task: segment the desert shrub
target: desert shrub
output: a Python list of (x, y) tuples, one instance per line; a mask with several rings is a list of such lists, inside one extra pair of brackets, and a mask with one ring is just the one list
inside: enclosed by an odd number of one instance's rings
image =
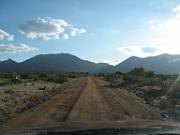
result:
[(11, 95), (15, 93), (14, 91), (10, 89), (7, 89), (3, 91), (7, 94), (10, 94)]
[(2, 86), (10, 84), (10, 80), (8, 79), (0, 79), (0, 86)]
[(116, 71), (115, 74), (118, 75), (123, 75), (123, 73), (119, 71)]
[(6, 72), (8, 73), (0, 73), (0, 78), (3, 78), (10, 79), (14, 78), (15, 74), (16, 73), (10, 73)]
[(136, 68), (127, 73), (123, 75), (123, 85), (131, 85), (135, 84), (139, 86), (150, 85), (155, 85), (159, 83), (158, 81), (158, 77), (155, 77), (157, 76), (153, 73), (155, 72), (150, 71), (146, 71), (142, 68)]
[(139, 82), (139, 78), (129, 74), (127, 74), (123, 76), (123, 83), (124, 85), (133, 84)]
[(86, 76), (89, 74), (87, 73), (82, 72), (76, 73), (78, 72), (71, 72), (67, 73), (65, 72), (21, 72), (15, 73), (11, 72), (13, 73), (0, 73), (0, 86), (6, 85), (19, 83), (24, 80), (37, 80), (50, 81), (59, 83), (63, 83), (67, 81), (70, 78), (77, 78), (82, 76)]
[(55, 76), (49, 76), (47, 77), (47, 81), (49, 81), (59, 83), (63, 83), (67, 81), (67, 77), (65, 76), (57, 75), (53, 75)]
[(21, 83), (21, 80), (17, 79), (12, 79), (11, 78), (10, 83), (13, 84)]
[(34, 78), (33, 75), (33, 73), (21, 73), (20, 76), (21, 79), (27, 79), (28, 80)]
[(21, 83), (21, 80), (17, 79), (13, 79), (15, 78), (11, 79), (1, 79), (0, 82), (0, 86), (8, 85), (13, 84)]
[(146, 71), (142, 68), (135, 68), (133, 69), (129, 72), (128, 73), (132, 75), (139, 76), (144, 76), (150, 78), (155, 76), (155, 75), (153, 71)]
[(42, 78), (40, 79), (47, 78), (48, 77), (47, 73), (38, 73), (38, 78)]
[(72, 78), (77, 78), (78, 75), (74, 74), (70, 74), (69, 77)]
[(45, 86), (43, 87), (38, 88), (38, 90), (46, 90), (47, 87)]
[(87, 76), (88, 74), (88, 72), (70, 72), (63, 75), (67, 76), (65, 77), (72, 78), (76, 78), (84, 76)]
[(141, 76), (145, 75), (145, 70), (142, 68), (136, 68), (132, 69), (129, 73), (129, 74)]
[(154, 72), (152, 71), (149, 71), (145, 72), (146, 77), (150, 77), (150, 78), (155, 76)]
[(43, 73), (38, 73), (37, 75), (39, 80), (50, 81), (50, 82), (63, 83), (68, 80), (68, 78), (67, 74), (63, 73), (49, 72), (50, 73), (46, 72), (48, 73), (45, 72)]

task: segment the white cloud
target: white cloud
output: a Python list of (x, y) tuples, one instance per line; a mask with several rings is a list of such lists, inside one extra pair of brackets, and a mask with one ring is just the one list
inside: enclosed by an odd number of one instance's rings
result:
[(142, 47), (141, 50), (143, 53), (155, 53), (159, 51), (160, 49), (155, 47), (149, 46), (144, 46), (146, 47)]
[(69, 37), (69, 35), (65, 33), (64, 32), (63, 37), (64, 39), (68, 39)]
[(70, 34), (72, 35), (70, 36), (76, 36), (77, 34), (81, 34), (86, 32), (87, 31), (83, 28), (81, 29), (74, 28), (70, 29), (72, 30)]
[(46, 40), (55, 39), (59, 39), (60, 35), (61, 35), (65, 38), (63, 39), (68, 39), (70, 35), (71, 36), (76, 36), (77, 34), (81, 34), (86, 32), (87, 31), (83, 28), (77, 28), (74, 26), (61, 19), (54, 19), (47, 17), (45, 18), (39, 18), (36, 20), (28, 21), (27, 23), (20, 25), (20, 32), (24, 35), (25, 35), (29, 38), (35, 39), (38, 38), (42, 38)]
[(22, 43), (20, 43), (16, 45), (11, 44), (3, 45), (5, 44), (0, 44), (0, 53), (9, 53), (24, 52), (38, 50), (38, 48), (30, 47), (29, 45)]
[(160, 54), (162, 50), (159, 48), (151, 46), (134, 45), (133, 45), (132, 46), (120, 47), (116, 49), (122, 54), (124, 54), (132, 56), (136, 56), (145, 57), (147, 56)]
[(180, 9), (180, 5), (178, 5), (169, 12), (173, 13), (171, 17), (161, 19), (157, 18), (154, 17), (153, 19), (151, 18), (146, 25), (148, 27), (145, 31), (141, 36), (140, 38), (136, 38), (133, 43), (132, 41), (126, 43), (126, 46), (116, 48), (124, 57), (128, 57), (133, 55), (143, 57), (151, 56), (161, 54), (163, 53), (178, 54), (180, 53)]
[(12, 42), (14, 39), (14, 35), (10, 34), (9, 33), (4, 31), (5, 30), (0, 29), (0, 40), (9, 42), (5, 44), (0, 44), (0, 53), (14, 53), (18, 52), (31, 51), (38, 50), (38, 48), (30, 47), (29, 45), (22, 43), (20, 43), (16, 45), (15, 46)]
[(180, 17), (180, 5), (179, 5), (171, 10), (174, 12), (176, 12), (176, 17)]
[(8, 34), (10, 33), (3, 31), (5, 30), (0, 29), (0, 40), (8, 42), (6, 44), (2, 44), (1, 42), (0, 47), (0, 53), (9, 53), (24, 52), (38, 50), (38, 48), (32, 47), (24, 43), (20, 43), (16, 45), (15, 46), (13, 42), (12, 42), (14, 39), (14, 35)]
[(122, 60), (118, 60), (108, 59), (109, 60), (104, 60), (103, 63), (107, 63), (111, 65), (116, 65), (120, 63), (121, 61)]
[(134, 55), (137, 56), (144, 57), (156, 55), (164, 53), (176, 54), (180, 53), (180, 36), (179, 38), (180, 32), (180, 5), (176, 6), (178, 7), (173, 8), (171, 12), (174, 14), (172, 16), (165, 19), (150, 19), (148, 22), (148, 29), (147, 33), (141, 36), (141, 39), (136, 39), (136, 41), (131, 43), (124, 47), (120, 47), (116, 49), (121, 53), (121, 54), (126, 56), (127, 57)]
[(2, 40), (13, 41), (14, 40), (14, 36), (8, 33), (1, 29), (0, 30), (0, 40)]

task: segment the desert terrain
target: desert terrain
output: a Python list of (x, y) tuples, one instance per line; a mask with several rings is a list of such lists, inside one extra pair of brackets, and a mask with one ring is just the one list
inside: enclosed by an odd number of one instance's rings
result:
[(162, 119), (159, 113), (154, 110), (148, 105), (143, 103), (143, 101), (132, 93), (127, 92), (126, 90), (108, 87), (108, 83), (96, 77), (92, 76), (82, 77), (72, 82), (65, 86), (63, 90), (59, 92), (47, 100), (26, 111), (20, 113), (3, 124), (0, 125), (0, 132), (4, 133), (8, 131), (12, 131), (24, 128), (37, 127), (44, 127), (52, 125), (63, 125), (69, 123), (69, 124), (78, 122), (81, 123), (92, 123), (89, 125), (94, 125), (93, 123), (103, 122), (106, 123), (111, 123), (119, 121), (132, 121), (153, 119), (157, 121)]

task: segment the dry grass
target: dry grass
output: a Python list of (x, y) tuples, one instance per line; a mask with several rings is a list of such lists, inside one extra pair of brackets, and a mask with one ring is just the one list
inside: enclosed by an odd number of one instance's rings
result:
[(47, 82), (41, 81), (37, 81), (35, 82), (25, 82), (23, 83), (10, 85), (0, 86), (0, 123), (5, 121), (10, 118), (14, 116), (18, 113), (28, 109), (37, 104), (45, 100), (47, 96), (55, 91), (61, 86), (60, 84)]

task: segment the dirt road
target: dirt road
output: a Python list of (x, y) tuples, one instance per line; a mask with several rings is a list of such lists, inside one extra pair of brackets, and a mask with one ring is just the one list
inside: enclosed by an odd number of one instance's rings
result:
[(107, 86), (107, 82), (104, 81), (95, 77), (85, 77), (79, 79), (67, 86), (66, 86), (64, 90), (46, 101), (25, 112), (24, 112), (9, 120), (4, 124), (0, 126), (0, 132), (12, 131), (17, 129), (27, 127), (31, 127), (45, 125), (57, 124), (60, 122), (99, 122), (97, 121), (103, 122), (133, 119), (158, 119), (160, 118), (159, 114), (154, 111), (148, 106), (142, 103), (142, 101), (135, 96), (136, 95), (131, 94), (124, 90), (109, 88)]
[(99, 92), (97, 88), (97, 86), (92, 77), (90, 78), (89, 76), (88, 81), (88, 82), (84, 90), (76, 103), (72, 109), (67, 119), (67, 121), (92, 121), (105, 120), (109, 120), (109, 116), (105, 106), (102, 101), (102, 97), (101, 99)]

